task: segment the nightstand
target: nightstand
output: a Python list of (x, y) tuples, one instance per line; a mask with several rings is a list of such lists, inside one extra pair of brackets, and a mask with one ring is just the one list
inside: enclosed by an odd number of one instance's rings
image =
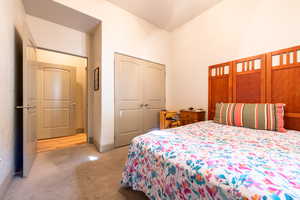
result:
[(165, 129), (172, 128), (180, 126), (180, 121), (178, 119), (178, 113), (175, 111), (161, 111), (160, 114), (160, 129)]
[(181, 125), (185, 125), (201, 121), (205, 121), (205, 111), (203, 110), (181, 110), (180, 113), (180, 119)]

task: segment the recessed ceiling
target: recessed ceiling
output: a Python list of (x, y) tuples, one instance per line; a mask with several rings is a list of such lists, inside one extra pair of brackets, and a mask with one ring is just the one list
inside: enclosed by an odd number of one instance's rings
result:
[(142, 18), (155, 25), (166, 30), (171, 31), (187, 22), (213, 6), (222, 0), (107, 0), (117, 6), (126, 10), (137, 16)]
[(82, 32), (90, 32), (98, 25), (100, 21), (97, 19), (90, 16), (86, 15), (71, 8), (65, 6), (61, 4), (55, 2), (51, 0), (23, 0), (26, 13), (30, 15), (44, 19), (48, 21), (68, 27)]

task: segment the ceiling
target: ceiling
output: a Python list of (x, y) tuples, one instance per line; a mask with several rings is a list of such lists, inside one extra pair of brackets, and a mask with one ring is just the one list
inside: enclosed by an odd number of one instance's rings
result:
[(77, 30), (83, 32), (90, 32), (99, 24), (99, 20), (95, 18), (89, 16), (70, 8), (62, 5), (51, 0), (23, 0), (26, 13), (30, 15), (44, 19), (52, 22), (58, 24)]
[(161, 28), (171, 31), (182, 25), (216, 4), (222, 0), (106, 0), (117, 6), (124, 9), (137, 16), (142, 18), (151, 23)]

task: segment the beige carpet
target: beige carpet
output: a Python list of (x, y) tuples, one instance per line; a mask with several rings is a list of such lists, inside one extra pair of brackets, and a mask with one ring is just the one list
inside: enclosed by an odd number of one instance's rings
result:
[(117, 200), (121, 199), (136, 200), (143, 200), (148, 198), (141, 192), (136, 192), (129, 189), (122, 188), (120, 184), (121, 175), (127, 156), (128, 147), (121, 148), (105, 153), (98, 153), (92, 145), (85, 144), (75, 147), (43, 153), (39, 153), (29, 177), (23, 179), (17, 178), (14, 180), (6, 195), (5, 200)]

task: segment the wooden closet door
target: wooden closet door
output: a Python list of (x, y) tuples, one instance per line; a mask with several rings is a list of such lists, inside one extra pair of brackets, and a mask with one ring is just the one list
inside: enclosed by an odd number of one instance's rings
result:
[(143, 88), (143, 132), (145, 133), (150, 131), (154, 129), (159, 129), (159, 125), (160, 119), (159, 115), (161, 110), (165, 108), (165, 67), (162, 65), (154, 63), (144, 61), (142, 70), (143, 72), (143, 80), (142, 82)]
[(115, 59), (115, 146), (121, 146), (129, 144), (134, 137), (139, 135), (143, 133), (143, 105), (142, 68), (143, 66), (140, 60), (132, 57), (116, 54)]

